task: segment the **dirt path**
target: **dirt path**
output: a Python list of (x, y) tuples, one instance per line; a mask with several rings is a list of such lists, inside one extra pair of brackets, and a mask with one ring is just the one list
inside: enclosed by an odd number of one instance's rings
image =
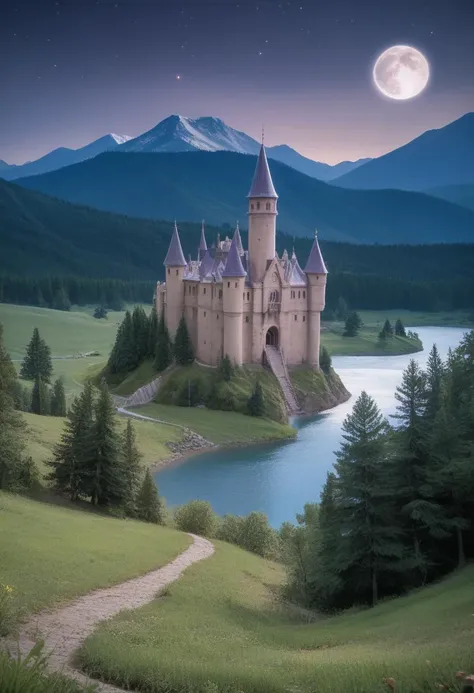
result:
[[(34, 645), (36, 639), (41, 638), (45, 641), (46, 651), (52, 651), (49, 668), (59, 670), (83, 684), (93, 682), (71, 666), (71, 659), (73, 655), (100, 622), (114, 616), (124, 609), (135, 609), (144, 605), (153, 600), (162, 589), (179, 578), (187, 567), (212, 555), (215, 549), (210, 541), (191, 534), (194, 543), (173, 561), (161, 568), (113, 587), (94, 591), (55, 611), (41, 612), (30, 619), (20, 632), (19, 643), (22, 654), (26, 655)], [(123, 693), (121, 689), (108, 684), (99, 684), (99, 691), (106, 693)], [(9, 647), (12, 652), (15, 647)]]

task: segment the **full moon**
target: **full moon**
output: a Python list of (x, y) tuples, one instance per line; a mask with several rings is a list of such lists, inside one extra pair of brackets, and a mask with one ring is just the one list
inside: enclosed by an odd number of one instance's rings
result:
[(411, 46), (397, 45), (384, 51), (376, 60), (373, 70), (373, 78), (376, 86), (387, 97), (397, 100), (407, 100), (419, 95), (427, 85), (429, 78), (429, 65), (427, 60), (421, 52)]

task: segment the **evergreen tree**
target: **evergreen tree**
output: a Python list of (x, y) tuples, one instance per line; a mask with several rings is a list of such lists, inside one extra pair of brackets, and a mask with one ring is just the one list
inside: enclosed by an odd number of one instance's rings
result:
[(393, 336), (394, 331), (392, 326), (389, 320), (387, 318), (385, 321), (382, 329), (386, 334), (389, 337)]
[(218, 379), (225, 382), (229, 382), (232, 378), (233, 374), (233, 366), (230, 359), (227, 353), (221, 360), (217, 370)]
[(123, 458), (124, 473), (126, 489), (126, 509), (132, 515), (135, 511), (137, 493), (140, 485), (140, 460), (141, 456), (137, 446), (135, 430), (128, 418), (126, 427), (122, 437), (121, 447)]
[(388, 337), (386, 331), (383, 329), (379, 332), (378, 339), (381, 345), (384, 345), (386, 342)]
[(100, 304), (102, 305), (96, 307), (92, 316), (96, 319), (106, 319), (107, 317), (107, 310), (103, 304)]
[(345, 322), (345, 328), (342, 336), (351, 337), (357, 336), (363, 324), (359, 314), (355, 312), (350, 313)]
[(406, 337), (406, 332), (403, 324), (401, 320), (397, 318), (395, 325), (395, 335), (398, 336)]
[(55, 488), (60, 491), (69, 495), (74, 502), (81, 495), (87, 495), (88, 487), (88, 473), (93, 455), (93, 390), (91, 382), (87, 381), (80, 396), (74, 398), (64, 426), (64, 430), (59, 443), (55, 446), (52, 459), (47, 464), (53, 469), (47, 478), (52, 481)]
[(366, 599), (369, 594), (372, 605), (377, 604), (382, 576), (404, 568), (402, 560), (404, 549), (394, 501), (397, 491), (395, 476), (389, 476), (392, 468), (387, 449), (387, 424), (372, 398), (363, 391), (355, 403), (352, 413), (342, 422), (343, 442), (336, 456), (337, 486), (341, 537), (338, 555), (340, 571), (350, 576), (350, 583), (355, 585), (360, 596)]
[(401, 423), (395, 435), (396, 455), (397, 484), (399, 491), (402, 516), (405, 520), (405, 526), (412, 543), (412, 561), (415, 568), (425, 581), (430, 561), (428, 555), (428, 536), (439, 537), (446, 535), (444, 514), (442, 508), (436, 501), (432, 487), (428, 484), (429, 476), (428, 431), (425, 420), (427, 399), (426, 377), (416, 362), (412, 359), (403, 373), (401, 385), (396, 390), (395, 397), (398, 401), (397, 412), (393, 417)]
[(145, 359), (148, 353), (149, 345), (149, 320), (144, 310), (141, 306), (136, 306), (133, 311), (132, 318), (134, 339), (136, 354), (137, 365)]
[(426, 407), (425, 414), (428, 420), (432, 423), (440, 408), (442, 383), (444, 374), (444, 365), (435, 343), (430, 352), (427, 363), (426, 376)]
[(21, 366), (20, 377), (27, 380), (35, 380), (39, 375), (45, 383), (49, 383), (53, 370), (50, 350), (47, 344), (40, 336), (38, 328), (34, 328), (33, 334), (29, 344), (27, 347), (26, 354)]
[(24, 424), (20, 415), (15, 411), (13, 399), (11, 393), (16, 377), (16, 371), (4, 345), (3, 338), (3, 327), (0, 322), (0, 489), (12, 488), (15, 483), (18, 466), (21, 462), (24, 451)]
[(320, 359), (319, 364), (321, 369), (325, 374), (329, 374), (331, 372), (332, 364), (332, 360), (330, 355), (326, 347), (322, 345), (320, 353)]
[(193, 363), (194, 359), (194, 350), (184, 316), (182, 316), (179, 323), (174, 342), (173, 349), (174, 358), (178, 364), (184, 366)]
[(120, 449), (120, 437), (116, 430), (116, 417), (113, 401), (105, 385), (102, 384), (94, 412), (95, 418), (92, 428), (92, 453), (88, 461), (85, 477), (85, 489), (86, 495), (90, 496), (93, 505), (120, 505), (126, 502), (127, 498), (126, 476), (124, 470), (124, 464)]
[(156, 350), (158, 338), (158, 317), (156, 309), (156, 302), (154, 297), (152, 309), (148, 321), (148, 343), (147, 354), (148, 358), (154, 359), (156, 355)]
[(309, 586), (313, 585), (310, 602), (325, 610), (333, 606), (336, 596), (343, 586), (338, 563), (338, 550), (341, 539), (341, 533), (337, 502), (337, 483), (336, 476), (333, 472), (329, 472), (321, 494), (318, 517), (318, 538), (307, 573), (307, 581)]
[(253, 392), (248, 401), (248, 411), (251, 416), (260, 417), (264, 416), (264, 402), (263, 389), (261, 383), (257, 378)]
[(158, 322), (157, 333), (157, 337), (155, 353), (155, 367), (158, 372), (165, 370), (172, 362), (172, 346), (168, 329), (166, 325), (163, 312), (161, 314)]
[(146, 522), (165, 525), (165, 512), (163, 503), (159, 495), (157, 488), (150, 471), (147, 467), (143, 480), (136, 502), (138, 518)]
[(131, 313), (127, 310), (124, 318), (118, 329), (114, 346), (110, 355), (108, 363), (108, 367), (111, 373), (127, 373), (135, 369), (139, 362), (135, 343), (134, 330)]
[(69, 311), (71, 307), (71, 303), (65, 289), (63, 285), (59, 286), (54, 295), (52, 307), (57, 310), (65, 311)]
[(50, 404), (50, 397), (49, 390), (46, 384), (39, 374), (36, 378), (32, 391), (31, 404), (31, 412), (38, 415), (48, 415), (51, 413)]
[(62, 417), (66, 416), (67, 411), (66, 402), (66, 398), (63, 379), (60, 377), (54, 382), (53, 389), (51, 396), (51, 416), (57, 416)]

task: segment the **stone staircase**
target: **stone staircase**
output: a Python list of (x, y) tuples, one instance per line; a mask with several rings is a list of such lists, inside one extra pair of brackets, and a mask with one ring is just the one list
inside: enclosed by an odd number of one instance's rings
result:
[(140, 388), (131, 395), (127, 397), (117, 396), (119, 395), (113, 395), (113, 399), (116, 407), (124, 408), (143, 405), (152, 401), (158, 391), (161, 380), (161, 375), (158, 378)]
[(265, 350), (266, 360), (270, 368), (279, 381), (285, 400), (289, 415), (301, 415), (304, 413), (299, 406), (286, 366), (281, 350), (278, 347), (266, 345)]

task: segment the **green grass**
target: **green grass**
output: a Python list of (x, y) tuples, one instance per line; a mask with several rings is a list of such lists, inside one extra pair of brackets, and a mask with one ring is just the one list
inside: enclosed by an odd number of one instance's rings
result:
[[(46, 460), (51, 459), (54, 446), (59, 441), (64, 428), (65, 419), (58, 417), (47, 417), (28, 413), (23, 415), (27, 425), (26, 442), (26, 451), (33, 459), (37, 465), (41, 475), (49, 471), (45, 464)], [(136, 433), (138, 446), (142, 456), (142, 465), (147, 466), (158, 466), (162, 462), (170, 458), (171, 453), (167, 443), (171, 442), (176, 443), (183, 439), (183, 432), (176, 427), (134, 419), (132, 423)], [(118, 417), (119, 430), (123, 431), (126, 425), (126, 417)]]
[(136, 368), (133, 372), (128, 374), (123, 380), (116, 385), (109, 383), (114, 394), (123, 396), (127, 396), (132, 394), (141, 387), (151, 382), (156, 379), (158, 375), (151, 360), (146, 360)]
[(0, 582), (14, 587), (15, 605), (21, 610), (31, 612), (88, 592), (96, 588), (112, 585), (162, 566), (171, 560), (189, 545), (190, 539), (186, 535), (170, 529), (139, 522), (105, 517), (96, 514), (38, 502), (0, 492)]
[(380, 330), (387, 318), (394, 325), (397, 319), (400, 318), (405, 327), (437, 326), (442, 327), (448, 326), (455, 327), (474, 326), (474, 316), (472, 311), (451, 311), (428, 313), (430, 312), (399, 310), (387, 310), (385, 311), (358, 311), (364, 323), (376, 327)]
[(337, 322), (324, 323), (321, 335), (321, 342), (328, 350), (331, 355), (394, 355), (414, 353), (422, 350), (422, 345), (420, 341), (404, 337), (392, 336), (381, 345), (378, 338), (381, 327), (364, 324), (356, 337), (343, 337), (344, 324)]
[(104, 624), (86, 642), (80, 653), (80, 660), (90, 674), (147, 693), (205, 692), (208, 680), (227, 693), (285, 693), (289, 691), (327, 693), (341, 692), (378, 693), (388, 689), (381, 684), (384, 677), (395, 677), (399, 693), (424, 693), (437, 691), (439, 682), (452, 681), (457, 670), (474, 668), (472, 641), (474, 634), (474, 569), (470, 568), (444, 582), (400, 599), (387, 602), (373, 609), (309, 623), (300, 612), (280, 604), (275, 597), (284, 578), (282, 568), (232, 546), (216, 543), (216, 555), (188, 569), (182, 579), (171, 586), (168, 595), (134, 612), (127, 612)]
[(138, 413), (172, 423), (188, 427), (213, 443), (224, 445), (232, 445), (245, 444), (294, 437), (297, 432), (292, 427), (266, 419), (248, 416), (233, 412), (228, 412), (198, 408), (181, 407), (152, 403), (135, 409)]

